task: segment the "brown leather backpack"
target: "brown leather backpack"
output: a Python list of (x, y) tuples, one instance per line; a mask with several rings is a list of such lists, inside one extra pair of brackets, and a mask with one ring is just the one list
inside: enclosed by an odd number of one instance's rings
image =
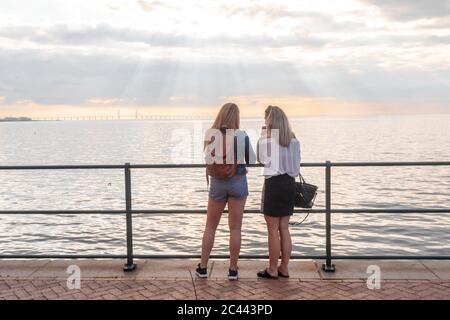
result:
[[(208, 176), (211, 176), (217, 179), (223, 180), (232, 177), (236, 175), (237, 167), (236, 154), (232, 163), (229, 164), (225, 162), (227, 157), (226, 152), (226, 134), (222, 134), (223, 140), (223, 156), (222, 163), (214, 163), (206, 165), (206, 170), (207, 180), (209, 184)], [(210, 154), (214, 157), (215, 156), (214, 151)]]

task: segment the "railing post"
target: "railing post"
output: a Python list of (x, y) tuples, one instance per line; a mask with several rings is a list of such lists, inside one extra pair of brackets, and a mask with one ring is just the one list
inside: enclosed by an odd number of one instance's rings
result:
[(126, 210), (126, 225), (127, 247), (127, 262), (124, 267), (124, 271), (127, 272), (135, 270), (137, 266), (133, 261), (133, 240), (132, 217), (132, 207), (131, 184), (131, 180), (130, 163), (126, 163), (124, 172), (125, 174), (125, 188)]
[(331, 162), (326, 160), (325, 183), (325, 188), (326, 222), (326, 263), (321, 268), (326, 272), (335, 272), (335, 267), (332, 263), (331, 255)]

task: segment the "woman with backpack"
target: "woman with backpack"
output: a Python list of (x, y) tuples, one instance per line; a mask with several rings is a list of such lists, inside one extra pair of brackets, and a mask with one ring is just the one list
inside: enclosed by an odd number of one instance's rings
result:
[(204, 143), (207, 167), (207, 178), (210, 183), (209, 196), (206, 223), (202, 240), (202, 247), (201, 260), (196, 269), (196, 276), (203, 278), (209, 277), (207, 266), (210, 254), (214, 244), (216, 230), (220, 221), (221, 216), (227, 203), (229, 212), (228, 217), (228, 223), (230, 231), (229, 249), (230, 259), (228, 278), (232, 280), (238, 280), (238, 260), (241, 244), (241, 229), (244, 209), (248, 192), (246, 163), (254, 163), (256, 156), (251, 146), (249, 138), (244, 131), (239, 130), (240, 123), (239, 108), (235, 103), (226, 103), (220, 110), (212, 127), (207, 132)]
[[(295, 177), (299, 175), (300, 167), (300, 144), (292, 130), (286, 115), (280, 107), (270, 106), (265, 110), (265, 123), (258, 144), (258, 161), (264, 164), (264, 173), (265, 179), (262, 197), (262, 211), (266, 221), (268, 233), (269, 261), (269, 267), (257, 273), (257, 277), (275, 279), (279, 277), (289, 278), (288, 266), (291, 255), (292, 245), (289, 229), (289, 222), (294, 210), (296, 188)], [(281, 253), (281, 262), (278, 267), (278, 260)]]

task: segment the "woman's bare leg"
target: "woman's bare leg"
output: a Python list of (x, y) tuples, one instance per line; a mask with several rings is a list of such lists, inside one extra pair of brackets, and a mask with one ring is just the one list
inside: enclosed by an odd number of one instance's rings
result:
[(279, 269), (281, 273), (285, 275), (289, 275), (289, 271), (288, 266), (292, 251), (292, 244), (291, 237), (289, 229), (289, 225), (290, 215), (285, 217), (281, 217), (280, 220), (279, 230), (281, 243), (281, 263)]
[(246, 197), (238, 199), (229, 198), (228, 203), (229, 213), (228, 220), (230, 232), (229, 248), (230, 254), (230, 270), (237, 270), (237, 266), (241, 245), (241, 232), (243, 216), (244, 209), (246, 201)]
[(203, 268), (207, 267), (208, 260), (212, 249), (214, 244), (216, 230), (225, 207), (226, 201), (221, 202), (209, 199), (208, 203), (207, 216), (205, 228), (202, 241), (202, 249), (200, 266)]
[(279, 231), (280, 221), (280, 217), (273, 217), (265, 215), (265, 219), (267, 224), (268, 234), (269, 259), (269, 265), (268, 272), (273, 276), (278, 276), (278, 261), (280, 254), (281, 249)]

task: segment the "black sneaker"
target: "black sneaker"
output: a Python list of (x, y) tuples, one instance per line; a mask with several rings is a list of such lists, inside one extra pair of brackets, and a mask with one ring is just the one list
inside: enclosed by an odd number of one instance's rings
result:
[(202, 278), (206, 278), (208, 277), (208, 273), (207, 268), (201, 268), (200, 263), (199, 263), (197, 267), (195, 272), (198, 277)]
[(238, 280), (238, 270), (233, 270), (229, 269), (228, 278), (230, 280)]

